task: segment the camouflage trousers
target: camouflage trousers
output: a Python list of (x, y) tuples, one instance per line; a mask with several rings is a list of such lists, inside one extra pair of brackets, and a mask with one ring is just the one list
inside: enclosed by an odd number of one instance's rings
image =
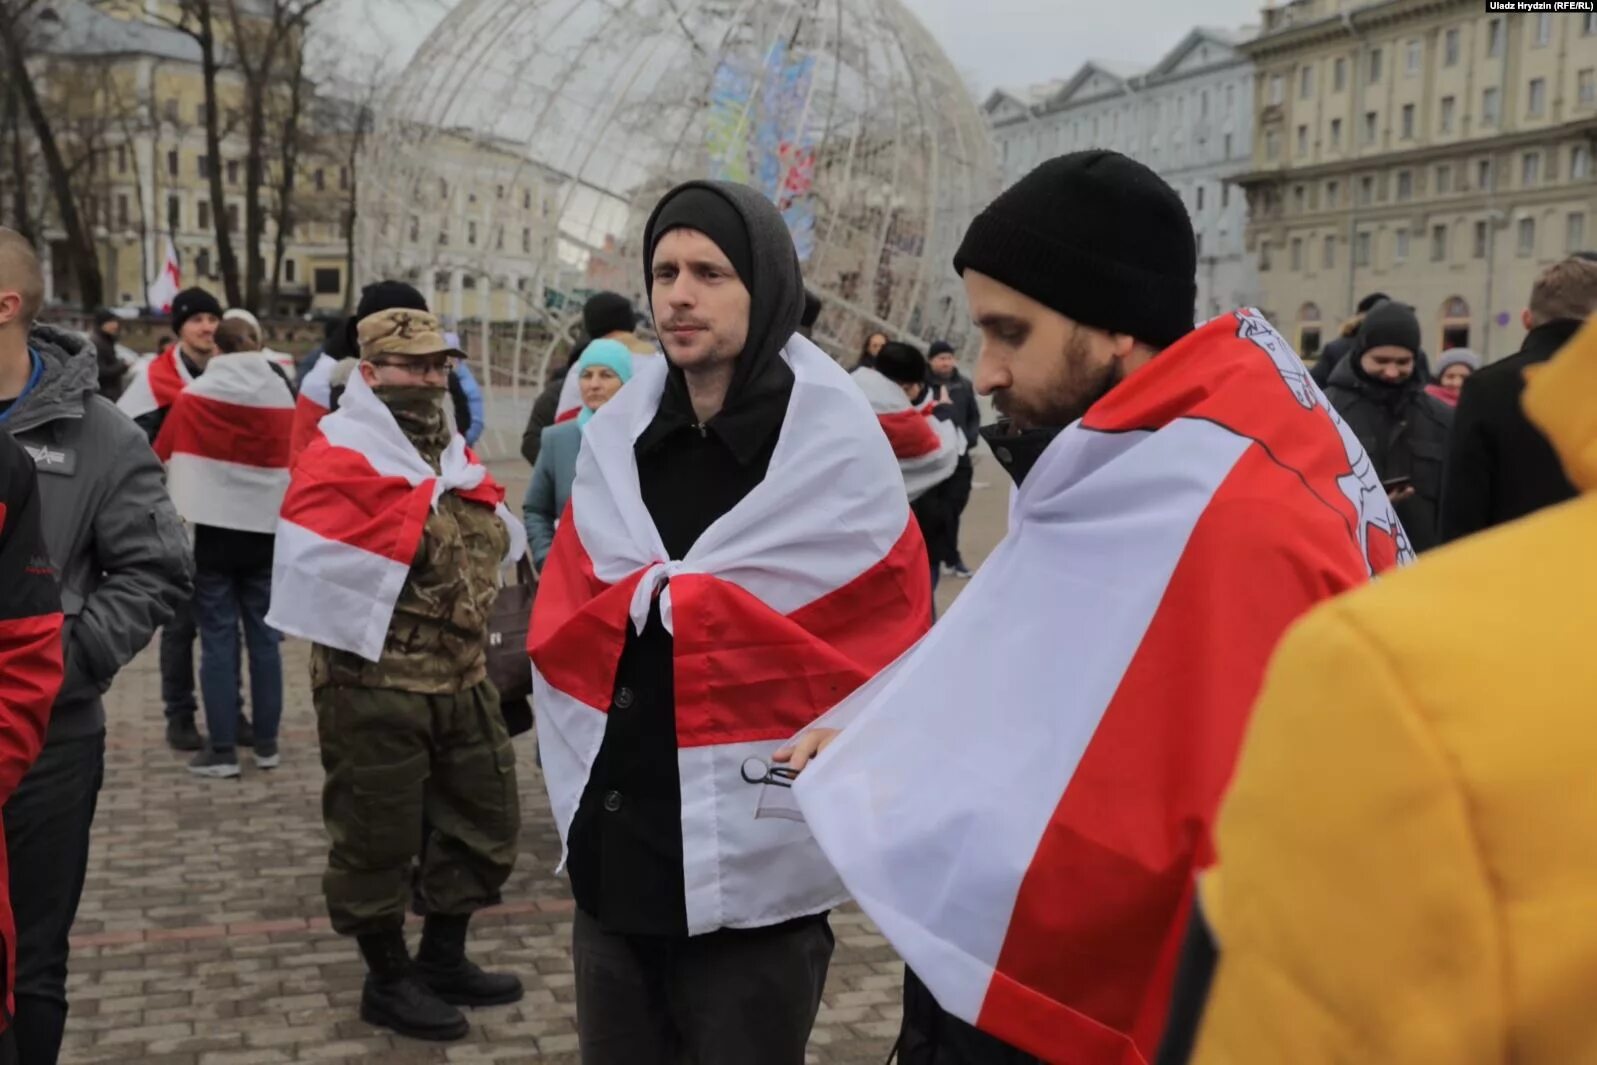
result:
[[(325, 780), (322, 810), (331, 845), (324, 886), (332, 926), (340, 934), (353, 935), (402, 928), (413, 887), (429, 912), (463, 916), (496, 902), (514, 864), (520, 820), (514, 753), (500, 714), (497, 693), (487, 681), (456, 694), (435, 695), (357, 687), (321, 687), (314, 695)], [(419, 857), (421, 865), (413, 886), (413, 865)]]

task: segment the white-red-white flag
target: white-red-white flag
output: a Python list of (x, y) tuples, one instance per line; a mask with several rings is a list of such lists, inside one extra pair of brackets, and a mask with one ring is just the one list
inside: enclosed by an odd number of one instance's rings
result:
[(526, 548), (525, 526), (502, 504), (505, 493), (456, 433), (445, 450), (436, 473), (407, 439), (390, 412), (359, 374), (352, 374), (337, 411), (320, 420), (318, 436), (297, 459), (276, 529), (271, 610), (266, 621), (283, 633), (356, 654), (370, 661), (379, 661), (396, 602), (414, 561), (428, 516), (446, 491), (495, 510), (509, 531), (510, 547), (504, 562), (519, 560)]
[(937, 419), (934, 414), (934, 400), (929, 397), (919, 405), (912, 404), (902, 388), (873, 368), (861, 367), (853, 372), (852, 377), (866, 396), (899, 462), (909, 499), (913, 501), (952, 475), (957, 464), (963, 437), (951, 421)]
[(157, 455), (167, 463), (169, 493), (178, 512), (188, 522), (221, 528), (264, 533), (273, 533), (289, 478), (289, 443), (294, 401), (291, 389), (266, 355), (257, 352), (213, 356), (205, 374), (185, 387), (173, 401), (154, 445)]
[(291, 455), (296, 458), (315, 438), (320, 421), (328, 414), (331, 407), (332, 374), (339, 361), (332, 356), (323, 352), (301, 381), (295, 407), (291, 440)]
[(565, 842), (605, 732), (627, 628), (642, 631), (655, 600), (672, 639), (687, 924), (690, 934), (768, 924), (827, 909), (843, 899), (843, 890), (801, 820), (768, 815), (762, 807), (765, 773), (777, 747), (913, 645), (931, 621), (929, 563), (893, 455), (865, 398), (841, 368), (806, 340), (794, 336), (783, 351), (796, 379), (767, 475), (743, 500), (709, 527), (682, 559), (669, 558), (641, 494), (633, 446), (657, 411), (668, 373), (665, 359), (639, 359), (632, 380), (585, 425), (571, 499), (543, 570), (529, 634), (543, 770), (558, 830)]
[(915, 649), (818, 723), (843, 732), (802, 775), (793, 791), (807, 823), (853, 895), (948, 1012), (1043, 1060), (1071, 1065), (1136, 1065), (1154, 1059), (1197, 871), (1214, 861), (1211, 827), (1270, 654), (1288, 624), (1315, 605), (1410, 555), (1403, 532), (1357, 439), (1326, 402), (1289, 346), (1256, 312), (1239, 312), (1207, 323), (1127, 379), (1052, 443), (1018, 490), (1007, 535), (954, 606)]
[(173, 300), (182, 288), (181, 266), (177, 250), (170, 236), (165, 239), (166, 254), (161, 268), (152, 281), (147, 292), (147, 305), (156, 314), (169, 314)]
[(117, 402), (117, 406), (130, 417), (136, 418), (155, 410), (168, 408), (176, 398), (194, 379), (179, 352), (178, 345), (174, 343), (153, 359), (135, 368), (127, 387)]

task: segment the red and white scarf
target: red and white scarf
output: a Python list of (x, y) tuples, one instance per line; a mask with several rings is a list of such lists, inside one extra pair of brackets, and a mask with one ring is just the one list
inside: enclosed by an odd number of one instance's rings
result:
[(570, 503), (541, 576), (529, 637), (543, 768), (558, 829), (564, 842), (602, 742), (628, 625), (641, 632), (658, 593), (663, 624), (672, 632), (687, 918), (691, 935), (726, 927), (758, 927), (827, 909), (843, 899), (843, 890), (801, 820), (760, 815), (762, 787), (745, 779), (745, 761), (767, 762), (783, 741), (884, 668), (925, 632), (930, 615), (929, 565), (920, 531), (911, 517), (895, 460), (863, 395), (840, 367), (806, 340), (795, 336), (783, 351), (796, 381), (767, 475), (739, 504), (711, 525), (681, 560), (670, 560), (641, 495), (633, 445), (657, 412), (668, 370), (665, 359), (639, 359), (633, 380), (586, 425)]
[(1268, 658), (1287, 626), (1309, 608), (1411, 555), (1370, 460), (1282, 338), (1254, 311), (1210, 321), (1140, 369), (1053, 441), (1018, 491), (1010, 531), (954, 606), (918, 646), (820, 723), (844, 729), (793, 788), (802, 814), (853, 895), (946, 1010), (1033, 1055), (1071, 1065), (1130, 1065), (1152, 1060), (1159, 1041), (1196, 872), (1214, 861), (1211, 830)]
[(289, 482), (289, 444), (294, 399), (291, 390), (264, 353), (241, 353), (214, 357), (201, 377), (194, 380), (174, 398), (154, 446), (158, 456), (167, 463), (169, 493), (178, 512), (187, 522), (221, 528), (264, 533), (274, 532), (281, 504)]
[(194, 379), (179, 353), (178, 345), (174, 344), (136, 371), (130, 383), (116, 403), (130, 418), (137, 418), (153, 411), (168, 408), (180, 392)]
[(871, 404), (899, 462), (909, 499), (913, 502), (927, 491), (951, 476), (957, 464), (962, 437), (951, 421), (936, 419), (934, 400), (929, 397), (919, 405), (911, 403), (902, 388), (873, 368), (861, 367), (851, 375)]
[(408, 576), (428, 518), (446, 491), (495, 510), (511, 534), (506, 564), (520, 558), (527, 546), (524, 525), (503, 505), (504, 492), (455, 433), (434, 472), (405, 435), (385, 405), (357, 373), (351, 375), (338, 411), (322, 419), (317, 436), (296, 462), (277, 526), (270, 624), (281, 632), (379, 661), (398, 597)]

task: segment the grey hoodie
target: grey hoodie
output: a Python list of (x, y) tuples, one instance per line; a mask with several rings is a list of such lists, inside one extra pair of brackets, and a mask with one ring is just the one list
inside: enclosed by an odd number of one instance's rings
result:
[(119, 670), (146, 646), (155, 632), (192, 593), (192, 564), (187, 537), (165, 489), (164, 470), (139, 427), (98, 392), (98, 366), (94, 347), (79, 335), (47, 326), (34, 326), (28, 344), (45, 361), (42, 377), (33, 389), (15, 403), (3, 427), (32, 454), (38, 473), (44, 540), (59, 577), (66, 623), (66, 678), (52, 712), (47, 742), (90, 735), (105, 727), (102, 697)]

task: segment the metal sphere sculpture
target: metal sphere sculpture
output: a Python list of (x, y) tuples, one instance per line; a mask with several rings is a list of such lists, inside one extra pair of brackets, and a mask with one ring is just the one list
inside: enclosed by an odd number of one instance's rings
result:
[(973, 99), (932, 37), (899, 0), (464, 0), (427, 39), (384, 102), (361, 166), (360, 249), (363, 276), (406, 276), (432, 295), (435, 310), (471, 325), (515, 322), (515, 367), (496, 354), (494, 372), (532, 378), (567, 343), (585, 295), (606, 288), (628, 295), (647, 314), (640, 241), (647, 214), (664, 190), (693, 176), (729, 179), (759, 187), (781, 208), (800, 253), (808, 285), (824, 302), (815, 337), (837, 355), (858, 351), (868, 333), (961, 340), (969, 330), (963, 296), (949, 263), (968, 222), (997, 190), (993, 149)]

